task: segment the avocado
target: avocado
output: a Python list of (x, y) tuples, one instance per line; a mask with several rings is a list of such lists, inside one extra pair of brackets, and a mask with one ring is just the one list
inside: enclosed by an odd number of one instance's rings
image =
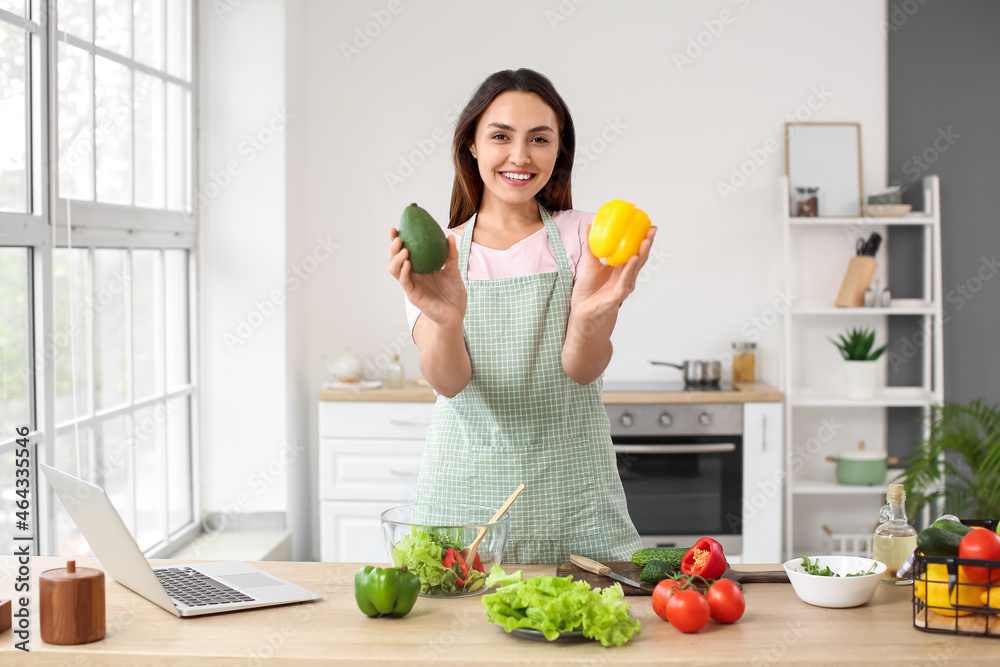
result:
[(404, 209), (398, 229), (398, 234), (409, 254), (412, 272), (418, 274), (431, 274), (443, 267), (448, 255), (448, 244), (443, 231), (430, 214), (414, 203)]

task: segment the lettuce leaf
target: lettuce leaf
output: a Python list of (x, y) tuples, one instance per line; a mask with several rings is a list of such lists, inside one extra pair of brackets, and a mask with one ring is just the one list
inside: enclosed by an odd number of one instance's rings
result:
[(432, 587), (442, 587), (453, 590), (456, 586), (456, 575), (450, 568), (446, 568), (443, 564), (444, 554), (448, 547), (444, 547), (423, 529), (414, 527), (409, 535), (404, 536), (393, 548), (393, 559), (397, 567), (405, 565), (411, 571), (418, 575), (421, 581), (421, 593), (425, 593)]
[[(486, 615), (491, 623), (501, 625), (508, 634), (519, 627), (540, 630), (550, 642), (564, 632), (581, 631), (584, 636), (598, 641), (606, 647), (623, 645), (640, 632), (640, 622), (629, 614), (630, 605), (624, 601), (624, 594), (620, 585), (616, 584), (601, 591), (594, 590), (584, 581), (574, 581), (572, 577), (537, 576), (520, 581), (503, 584), (495, 593), (484, 595), (482, 599)], [(522, 572), (507, 576), (498, 565), (491, 569), (489, 580), (498, 582), (513, 578)]]
[(445, 553), (449, 547), (461, 551), (464, 547), (456, 536), (443, 533), (430, 533), (421, 527), (412, 527), (411, 532), (393, 546), (393, 561), (397, 567), (405, 565), (408, 570), (417, 574), (421, 581), (421, 593), (427, 593), (432, 589), (438, 589), (448, 595), (453, 595), (465, 590), (471, 590), (472, 583), (487, 576), (471, 568), (464, 588), (458, 584), (458, 575), (455, 570), (444, 566), (443, 562)]
[(498, 565), (494, 563), (486, 579), (485, 585), (489, 588), (494, 586), (498, 588), (510, 584), (519, 582), (523, 580), (523, 570), (519, 570), (509, 575)]

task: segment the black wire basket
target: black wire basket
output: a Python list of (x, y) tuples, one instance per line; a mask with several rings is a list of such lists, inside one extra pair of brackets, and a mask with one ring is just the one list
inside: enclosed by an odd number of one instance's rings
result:
[[(915, 558), (913, 576), (913, 626), (919, 630), (927, 632), (1000, 638), (1000, 579), (1000, 561), (967, 559), (952, 557), (925, 556), (917, 552)], [(959, 581), (958, 573), (960, 567), (986, 568), (987, 580), (995, 583), (981, 584)], [(995, 520), (962, 520), (963, 524), (971, 527), (979, 526), (995, 532), (999, 522)], [(982, 598), (985, 592), (988, 599), (984, 602)]]

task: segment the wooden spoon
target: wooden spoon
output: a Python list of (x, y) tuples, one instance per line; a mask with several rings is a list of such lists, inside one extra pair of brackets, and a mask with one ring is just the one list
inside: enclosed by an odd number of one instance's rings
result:
[[(479, 545), (486, 535), (487, 527), (483, 526), (477, 537), (469, 546), (462, 550), (461, 554), (464, 560), (471, 566), (476, 554)], [(500, 519), (513, 503), (517, 497), (525, 488), (525, 484), (520, 484), (519, 486), (504, 503), (488, 522), (492, 523)]]

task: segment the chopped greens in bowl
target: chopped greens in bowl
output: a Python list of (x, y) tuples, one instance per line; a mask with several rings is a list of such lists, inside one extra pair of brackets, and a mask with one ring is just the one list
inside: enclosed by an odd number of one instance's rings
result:
[(784, 569), (795, 592), (804, 602), (817, 606), (832, 608), (842, 608), (858, 606), (867, 603), (875, 593), (887, 568), (884, 563), (869, 558), (837, 555), (825, 555), (794, 558), (784, 563)]
[[(840, 577), (841, 575), (835, 572), (827, 565), (820, 569), (818, 558), (811, 563), (809, 557), (803, 557), (801, 564), (803, 571), (807, 574), (819, 576), (825, 576)], [(860, 570), (856, 572), (847, 573), (843, 576), (847, 577), (866, 576), (874, 573), (878, 565), (878, 561), (872, 561), (869, 567), (865, 570)]]
[[(388, 553), (395, 567), (405, 566), (421, 579), (421, 595), (427, 597), (457, 597), (481, 594), (486, 590), (486, 569), (500, 560), (510, 519), (506, 516), (495, 522), (489, 522), (495, 510), (489, 508), (470, 505), (443, 506), (415, 504), (394, 508), (382, 513), (382, 524)], [(464, 548), (472, 543), (485, 526), (486, 533), (472, 562), (466, 562), (461, 553)]]

